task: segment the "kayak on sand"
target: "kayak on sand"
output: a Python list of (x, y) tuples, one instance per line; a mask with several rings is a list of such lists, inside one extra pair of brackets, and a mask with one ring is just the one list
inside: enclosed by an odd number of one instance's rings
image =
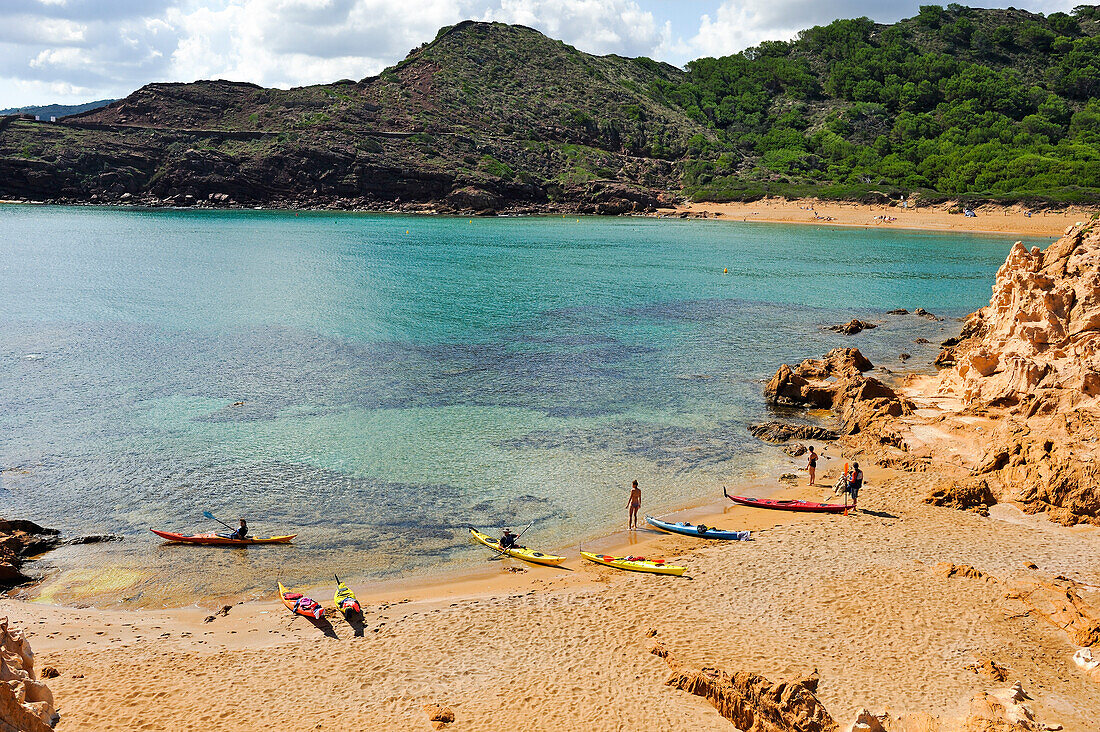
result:
[(500, 553), (530, 562), (548, 566), (557, 566), (565, 561), (567, 557), (550, 555), (523, 547), (514, 547), (502, 550), (498, 539), (489, 536), (471, 527), (469, 531), (476, 541)]
[(697, 537), (724, 540), (750, 540), (750, 531), (738, 531), (724, 530), (706, 526), (702, 524), (696, 525), (684, 522), (670, 522), (657, 519), (647, 515), (644, 520), (652, 526), (663, 531)]
[(361, 612), (361, 607), (353, 591), (344, 583), (336, 577), (338, 585), (334, 597), (334, 602), (337, 608), (345, 617), (350, 613), (357, 613)]
[(289, 543), (295, 538), (296, 534), (280, 536), (273, 536), (264, 538), (256, 537), (248, 537), (244, 539), (238, 539), (215, 533), (210, 533), (191, 535), (185, 535), (172, 532), (150, 529), (151, 532), (171, 542), (207, 545), (241, 545)]
[(297, 614), (319, 620), (324, 616), (324, 608), (318, 603), (300, 593), (288, 591), (286, 587), (279, 581), (278, 585), (281, 598), (285, 606), (293, 612)]
[(652, 560), (641, 557), (617, 557), (581, 551), (581, 556), (593, 562), (624, 570), (667, 575), (682, 576), (686, 568), (667, 564), (662, 560)]
[(802, 512), (835, 513), (842, 513), (855, 508), (855, 501), (847, 505), (812, 502), (797, 500), (786, 500), (762, 499), (739, 496), (731, 496), (723, 489), (725, 496), (735, 503), (746, 506), (769, 509)]

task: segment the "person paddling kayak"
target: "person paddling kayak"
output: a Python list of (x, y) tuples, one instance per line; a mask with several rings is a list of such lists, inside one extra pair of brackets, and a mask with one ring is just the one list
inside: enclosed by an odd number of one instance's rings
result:
[(512, 533), (509, 528), (504, 528), (502, 537), (499, 542), (501, 549), (510, 549), (515, 547), (518, 539), (517, 535)]
[(239, 520), (240, 524), (237, 530), (231, 533), (230, 538), (241, 540), (246, 539), (248, 534), (248, 527), (245, 519), (242, 516)]

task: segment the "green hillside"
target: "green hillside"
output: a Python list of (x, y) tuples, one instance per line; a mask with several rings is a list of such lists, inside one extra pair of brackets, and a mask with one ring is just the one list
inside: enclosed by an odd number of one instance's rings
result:
[(684, 82), (656, 82), (653, 88), (661, 97), (721, 133), (718, 145), (697, 144), (698, 153), (685, 163), (683, 182), (687, 193), (699, 200), (754, 199), (763, 193), (813, 193), (842, 198), (857, 197), (872, 190), (895, 194), (914, 191), (998, 199), (1040, 198), (1060, 202), (1100, 201), (1100, 7), (1080, 6), (1070, 15), (1058, 12), (1046, 17), (1019, 10), (978, 10), (952, 5), (922, 7), (918, 16), (887, 27), (866, 19), (844, 20), (806, 30), (793, 42), (767, 42), (737, 55), (692, 61)]

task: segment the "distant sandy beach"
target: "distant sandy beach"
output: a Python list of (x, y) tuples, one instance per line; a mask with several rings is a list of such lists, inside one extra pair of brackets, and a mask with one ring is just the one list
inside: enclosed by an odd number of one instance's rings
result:
[(989, 205), (976, 208), (974, 217), (949, 212), (953, 204), (922, 205), (916, 208), (847, 202), (820, 201), (815, 199), (766, 199), (750, 203), (691, 203), (672, 209), (663, 209), (660, 214), (676, 216), (685, 213), (694, 217), (703, 215), (728, 220), (815, 224), (822, 225), (901, 228), (940, 231), (1002, 233), (1049, 237), (1061, 236), (1069, 225), (1089, 220), (1098, 209), (1072, 207), (1057, 211), (1034, 211), (1028, 216), (1029, 208), (1022, 206), (1009, 207)]

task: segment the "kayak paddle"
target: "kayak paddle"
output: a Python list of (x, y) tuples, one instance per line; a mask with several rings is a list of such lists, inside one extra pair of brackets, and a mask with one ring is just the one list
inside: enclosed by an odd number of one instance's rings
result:
[[(513, 544), (513, 548), (517, 546), (516, 542), (525, 534), (527, 530), (533, 526), (534, 521), (532, 521), (517, 535)], [(496, 558), (507, 556), (507, 548), (502, 547), (496, 551), (500, 552)]]
[(213, 514), (208, 511), (204, 511), (203, 516), (208, 519), (216, 521), (232, 531), (235, 530), (231, 527), (215, 517)]

